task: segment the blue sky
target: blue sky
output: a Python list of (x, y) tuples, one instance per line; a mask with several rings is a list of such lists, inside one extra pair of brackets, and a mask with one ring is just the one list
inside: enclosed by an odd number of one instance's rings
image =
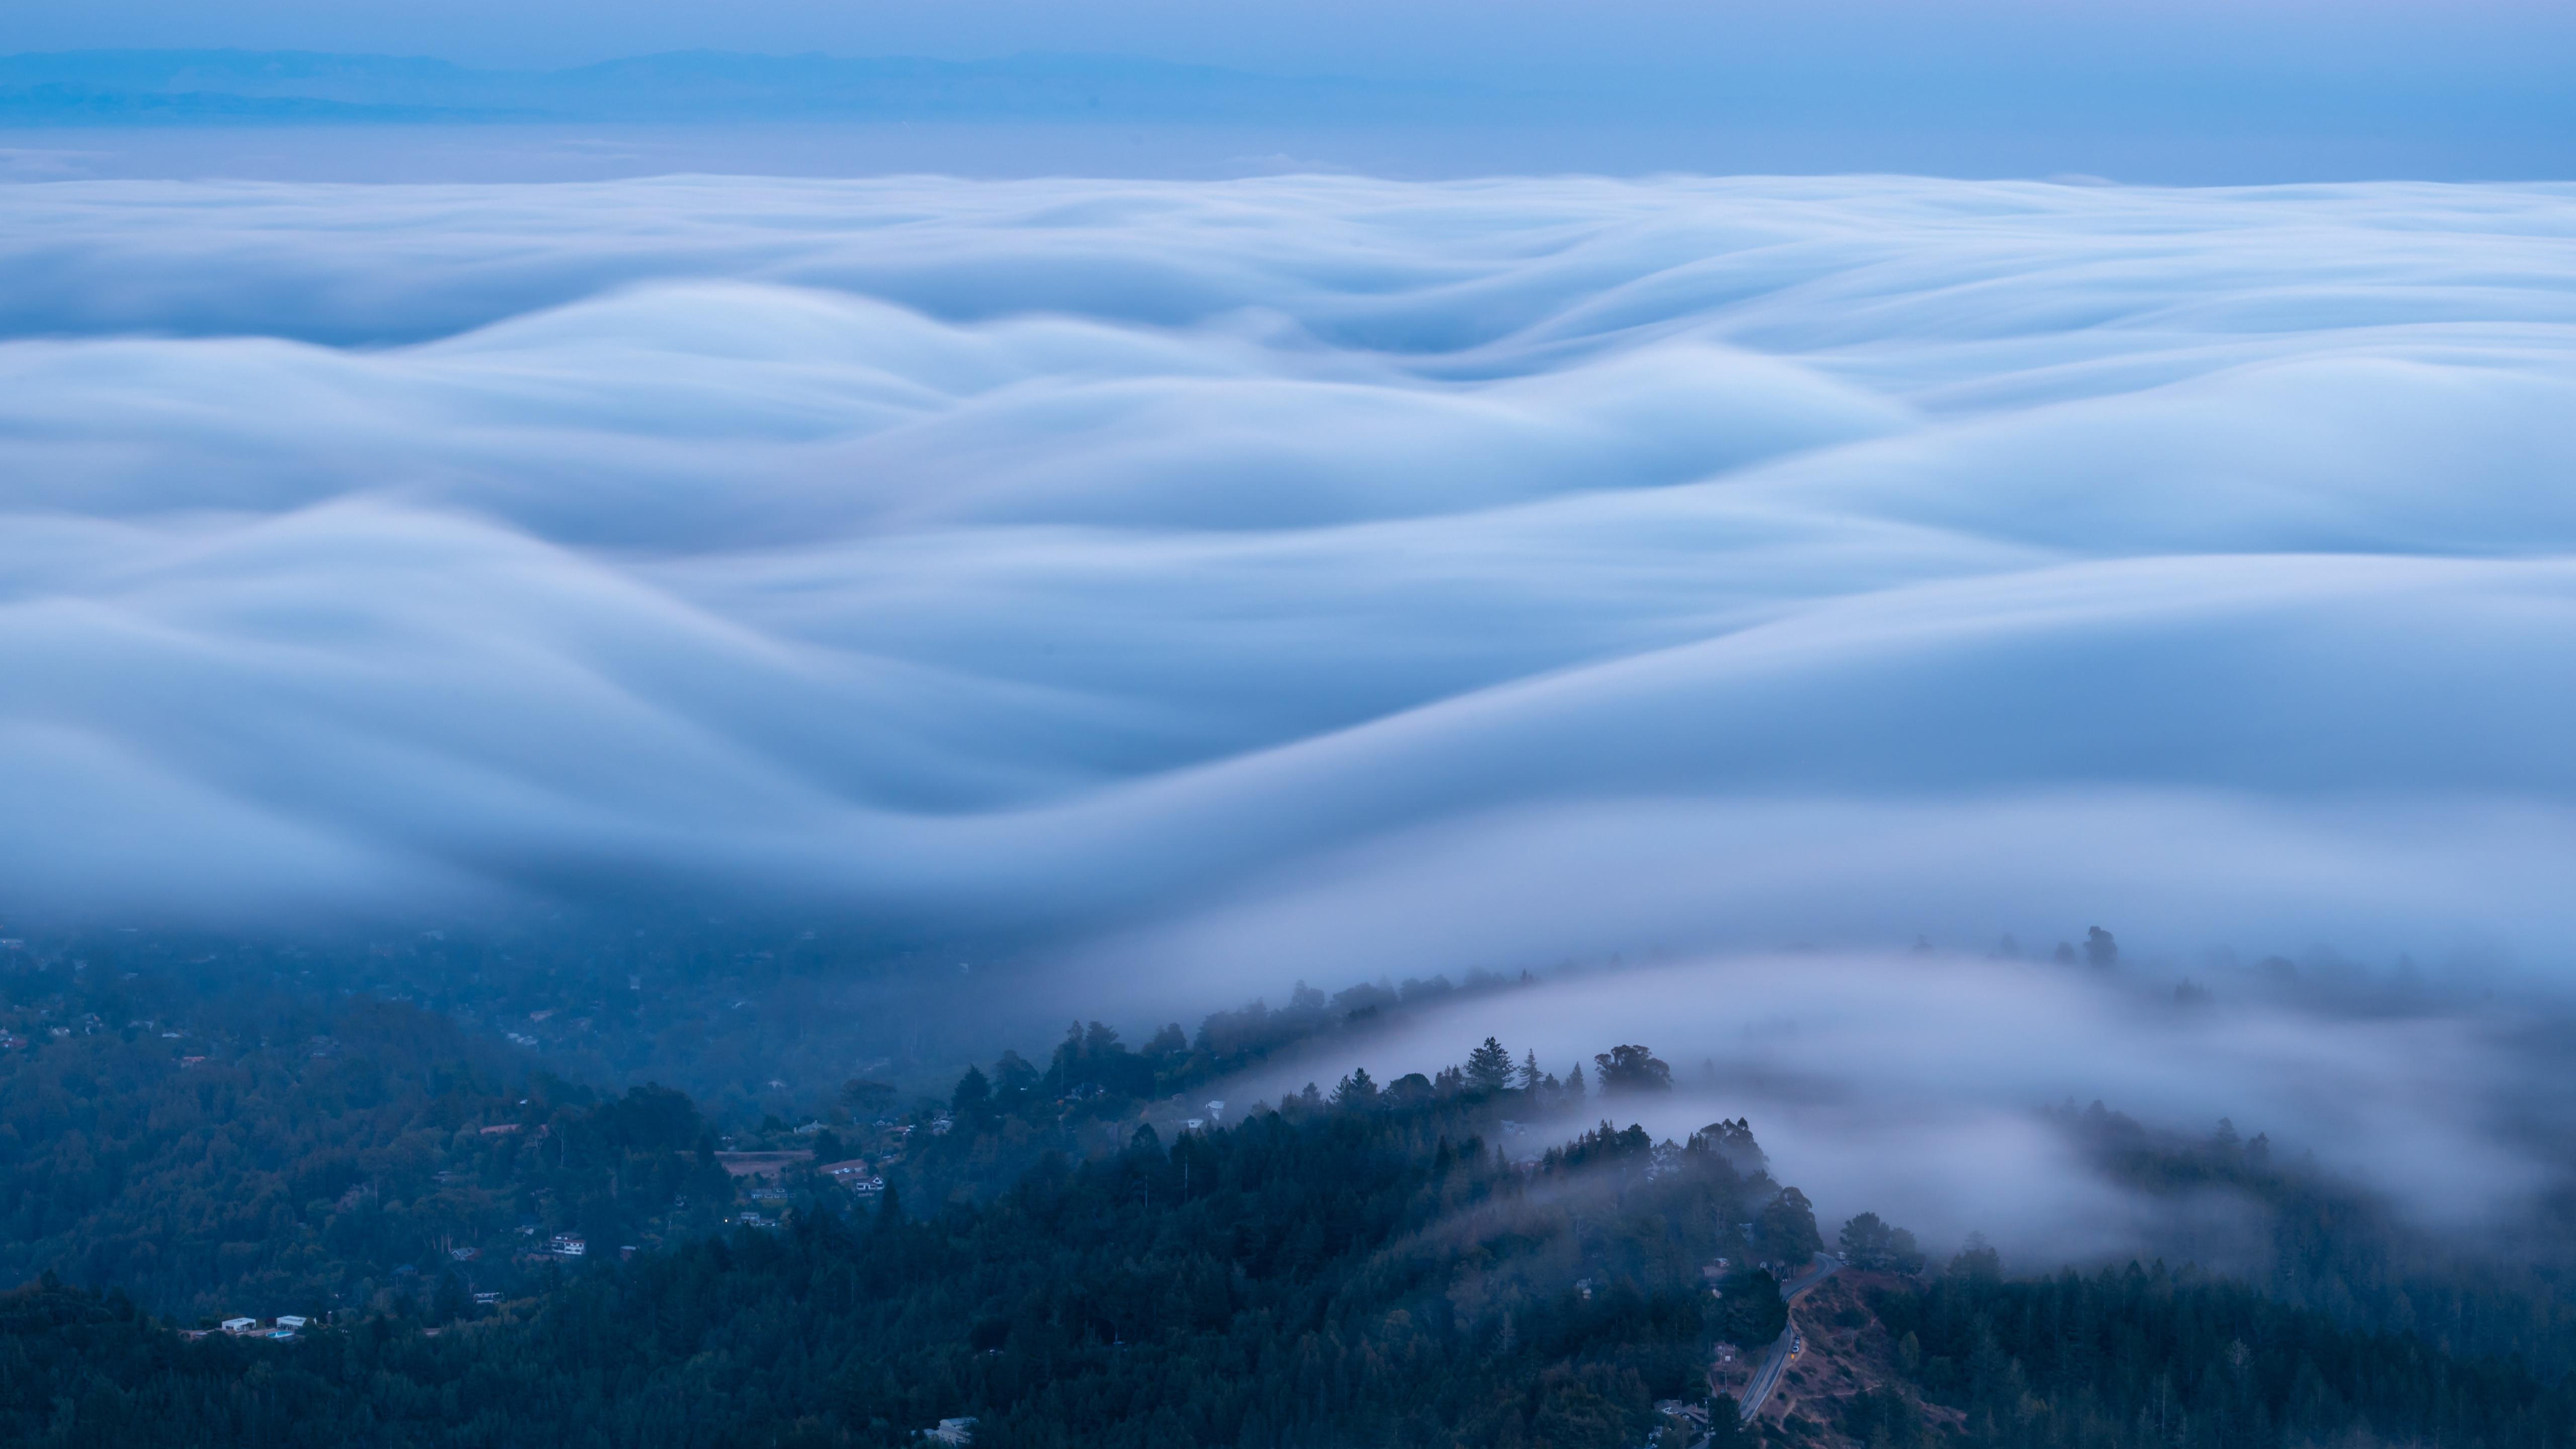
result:
[(2576, 26), (2563, 6), (2471, 0), (2440, 4), (2323, 4), (2273, 0), (2095, 4), (1848, 1), (1792, 5), (1624, 0), (1587, 4), (1434, 0), (1244, 0), (1102, 0), (1079, 4), (992, 0), (910, 5), (762, 1), (734, 4), (576, 0), (536, 8), (497, 0), (408, 0), (359, 6), (315, 0), (213, 5), (157, 0), (101, 0), (13, 15), (12, 49), (233, 46), (433, 55), (482, 66), (554, 66), (680, 48), (984, 57), (1037, 49), (1130, 53), (1270, 70), (1286, 68), (1381, 76), (1471, 75), (1541, 81), (1619, 73), (1688, 75), (1735, 57), (1775, 62), (2042, 75), (2056, 66), (2346, 77), (2367, 73), (2536, 78), (2562, 71)]
[[(555, 68), (678, 49), (981, 60), (1033, 52), (1131, 56), (1290, 75), (1328, 75), (1453, 92), (1407, 119), (1353, 118), (1321, 105), (1258, 134), (1205, 137), (1165, 126), (1139, 143), (942, 148), (924, 141), (913, 163), (980, 174), (1011, 170), (1015, 153), (1044, 158), (1024, 168), (1182, 175), (1249, 169), (1239, 158), (1283, 157), (1388, 175), (1453, 175), (1519, 170), (1890, 171), (1972, 176), (2087, 174), (2180, 184), (2359, 179), (2531, 180), (2576, 174), (2576, 9), (2520, 3), (2322, 5), (2296, 0), (2099, 4), (1854, 0), (1795, 5), (1621, 0), (1606, 3), (1121, 0), (1083, 5), (964, 0), (922, 5), (568, 0), (539, 8), (493, 0), (351, 5), (304, 0), (210, 6), (158, 0), (101, 0), (14, 15), (7, 38), (14, 51), (216, 47), (429, 56), (484, 68)], [(828, 161), (771, 142), (704, 147), (672, 144), (631, 164), (651, 169), (864, 170), (906, 162), (902, 149)], [(142, 147), (160, 159), (100, 163), (102, 171), (337, 176), (375, 161), (262, 160), (237, 146), (193, 160), (169, 137)], [(510, 179), (512, 143), (476, 163), (449, 161), (404, 174)]]

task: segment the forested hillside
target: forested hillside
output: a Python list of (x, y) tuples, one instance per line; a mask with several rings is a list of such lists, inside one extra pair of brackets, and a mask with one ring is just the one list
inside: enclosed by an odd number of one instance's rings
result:
[(54, 995), (0, 1003), (22, 1044), (0, 1055), (0, 1270), (14, 1283), (48, 1270), (73, 1281), (112, 1286), (185, 1321), (237, 1312), (319, 1314), (367, 1307), (390, 1295), (518, 1290), (529, 1278), (518, 1258), (560, 1230), (614, 1245), (712, 1231), (734, 1200), (707, 1124), (685, 1095), (647, 1086), (609, 1097), (541, 1073), (513, 1072), (499, 1054), (417, 1007), (351, 996), (300, 1003), (255, 996), (147, 1004), (130, 987), (95, 997)]
[[(1078, 1162), (1051, 1151), (989, 1201), (965, 1191), (915, 1213), (899, 1187), (865, 1210), (809, 1204), (774, 1231), (739, 1230), (591, 1266), (499, 1313), (410, 1301), (286, 1341), (183, 1339), (126, 1300), (39, 1283), (0, 1307), (0, 1430), (31, 1444), (895, 1445), (942, 1419), (974, 1417), (976, 1445), (1635, 1445), (1670, 1427), (1658, 1401), (1705, 1399), (1715, 1344), (1777, 1331), (1747, 1262), (1811, 1251), (1818, 1233), (1799, 1196), (1742, 1164), (1759, 1153), (1740, 1124), (1720, 1124), (1677, 1146), (1604, 1125), (1530, 1165), (1507, 1162), (1484, 1134), (1510, 1097), (1464, 1085), (1390, 1095), (1356, 1076), (1332, 1096), (1165, 1141), (1144, 1127), (1118, 1152)], [(1971, 1251), (1928, 1277), (1870, 1273), (1865, 1331), (1895, 1370), (1885, 1382), (1741, 1432), (1866, 1445), (2301, 1445), (2353, 1439), (2546, 1449), (2569, 1440), (2570, 1394), (2509, 1362), (2456, 1360), (2418, 1339), (2357, 1329), (2237, 1286), (2153, 1268), (2008, 1282), (1990, 1252)], [(1886, 1249), (1884, 1225), (1859, 1224), (1854, 1243)], [(1733, 1442), (1731, 1403), (1718, 1400), (1716, 1440)], [(1721, 1257), (1737, 1265), (1716, 1295), (1707, 1269)]]
[(1924, 1289), (1881, 1293), (1874, 1303), (1926, 1397), (1965, 1410), (1967, 1439), (1997, 1446), (2300, 1445), (2351, 1440), (2500, 1446), (2564, 1444), (2576, 1430), (2576, 1385), (2543, 1382), (2511, 1360), (2455, 1358), (2412, 1336), (2346, 1328), (2323, 1314), (2269, 1300), (2244, 1285), (2134, 1266), (2032, 1281), (2006, 1282), (1989, 1252), (1968, 1254)]
[[(1042, 1040), (1062, 1022), (1037, 996), (1012, 990), (1010, 967), (955, 961), (967, 948), (883, 938), (850, 927), (803, 928), (792, 922), (656, 914), (617, 916), (617, 929), (589, 919), (348, 938), (318, 936), (297, 944), (205, 934), (93, 931), (26, 937), (0, 948), (0, 1027), (40, 1040), (53, 1028), (89, 1020), (110, 1030), (140, 1018), (284, 1038), (284, 1020), (334, 1011), (359, 998), (410, 1008), (445, 1023), (475, 1062), (590, 1084), (659, 1082), (688, 1093), (712, 1120), (755, 1123), (765, 1116), (801, 1121), (827, 1106), (853, 1078), (887, 1085), (905, 1107), (924, 1095), (945, 1099), (960, 1067), (1004, 1040)], [(1443, 975), (1354, 984), (1329, 993), (1299, 982), (1283, 1001), (1208, 1014), (1195, 1031), (1147, 1031), (1124, 1050), (1155, 1059), (1151, 1069), (1099, 1073), (1112, 1107), (1158, 1088), (1236, 1070), (1322, 1036), (1358, 1040), (1406, 1012), (1518, 987), (1529, 979), (1471, 970), (1456, 982)]]
[[(1909, 1233), (1869, 1212), (1823, 1229), (1739, 1119), (1666, 1143), (1621, 1120), (1672, 1082), (1648, 1048), (1622, 1043), (1560, 1076), (1489, 1038), (1448, 1069), (1379, 1081), (1368, 1072), (1183, 1126), (1173, 1111), (1205, 1085), (1323, 1032), (1355, 1033), (1407, 1002), (1400, 989), (1311, 992), (1126, 1040), (1099, 1022), (1075, 1023), (1041, 1063), (1007, 1052), (931, 1097), (853, 1078), (803, 1122), (721, 1113), (660, 1085), (605, 1091), (564, 1080), (418, 1002), (147, 973), (44, 969), (0, 974), (0, 1267), (25, 1285), (0, 1300), (0, 1440), (38, 1444), (898, 1446), (943, 1419), (975, 1418), (976, 1445), (1630, 1446), (1779, 1439), (1830, 1449), (2268, 1447), (2371, 1442), (2550, 1449), (2571, 1438), (2568, 1312), (2546, 1253), (2502, 1264), (2453, 1253), (2263, 1141), (2163, 1136), (2098, 1106), (2059, 1123), (2112, 1179), (2145, 1194), (2229, 1191), (2263, 1207), (2260, 1270), (2234, 1277), (2152, 1263), (2017, 1280), (1982, 1246), (1930, 1265)], [(1804, 1353), (1763, 1415), (1739, 1430), (1728, 1394), (1792, 1323), (1779, 1283), (1828, 1249), (1847, 1269), (1795, 1322)], [(228, 1314), (312, 1319), (283, 1340), (201, 1332)]]
[[(120, 952), (30, 964), (25, 953), (0, 953), (0, 1283), (53, 1271), (68, 1281), (121, 1288), (152, 1309), (185, 1318), (361, 1310), (436, 1292), (520, 1294), (536, 1282), (538, 1250), (563, 1233), (610, 1251), (707, 1235), (748, 1204), (764, 1211), (843, 1195), (804, 1169), (860, 1156), (918, 1195), (999, 1193), (1049, 1149), (1085, 1156), (1104, 1145), (1093, 1125), (1133, 1120), (1141, 1105), (1216, 1079), (1325, 1032), (1357, 1032), (1405, 997), (1363, 985), (1332, 998), (1301, 986), (1287, 1004), (1212, 1013), (1192, 1035), (1172, 1023), (1133, 1048), (1101, 1023), (1076, 1024), (1042, 1068), (1007, 1052), (966, 1091), (927, 1096), (861, 1076), (815, 1093), (773, 1093), (774, 1113), (734, 1103), (729, 1116), (650, 1080), (618, 1091), (567, 1079), (543, 1064), (561, 1059), (459, 1024), (484, 997), (457, 986), (445, 1008), (353, 990), (317, 991), (291, 959), (179, 970), (150, 938)], [(786, 1154), (801, 1166), (758, 1178), (731, 1178), (716, 1159), (723, 1149)], [(1414, 983), (1416, 999), (1451, 989)]]
[[(124, 1306), (42, 1287), (23, 1291), (13, 1312), (9, 1399), (30, 1409), (14, 1428), (41, 1443), (59, 1400), (112, 1441), (337, 1443), (361, 1429), (377, 1443), (503, 1443), (605, 1434), (604, 1443), (897, 1443), (939, 1417), (978, 1416), (980, 1443), (1297, 1443), (1394, 1435), (1407, 1442), (1623, 1444), (1653, 1428), (1655, 1399), (1696, 1393), (1719, 1314), (1698, 1268), (1719, 1253), (1748, 1251), (1733, 1224), (1779, 1195), (1765, 1177), (1739, 1175), (1709, 1141), (1659, 1153), (1642, 1132), (1597, 1130), (1530, 1174), (1506, 1164), (1470, 1130), (1492, 1104), (1462, 1097), (1404, 1107), (1356, 1103), (1285, 1111), (1163, 1145), (1145, 1128), (1123, 1153), (1077, 1165), (1050, 1155), (990, 1205), (955, 1202), (915, 1222), (894, 1193), (868, 1217), (802, 1214), (782, 1231), (704, 1240), (579, 1275), (520, 1315), (459, 1324), (382, 1314), (293, 1343), (178, 1342)], [(244, 1365), (266, 1360), (255, 1399), (237, 1392)]]

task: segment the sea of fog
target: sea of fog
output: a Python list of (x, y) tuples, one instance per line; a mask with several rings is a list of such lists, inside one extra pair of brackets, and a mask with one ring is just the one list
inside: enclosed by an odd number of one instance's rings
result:
[(415, 914), (631, 882), (792, 900), (1059, 945), (1107, 939), (1135, 972), (1278, 968), (1329, 958), (1340, 975), (1724, 944), (2048, 941), (2109, 921), (2134, 942), (2477, 956), (2550, 972), (2576, 906), (2576, 675), (2576, 188), (2380, 186), (2193, 192), (1889, 179), (1393, 182), (1295, 177), (1218, 183), (662, 180), (555, 186), (410, 187), (102, 182), (11, 186), (0, 219), (0, 761), (7, 910), (236, 921), (320, 907)]
[[(2019, 1112), (2066, 1094), (2281, 1129), (2434, 1214), (2531, 1187), (2508, 1116), (2509, 1022), (2246, 1002), (2211, 1016), (2139, 1016), (2137, 992), (1974, 959), (2006, 933), (2042, 952), (2098, 923), (2169, 977), (2277, 952), (2392, 973), (2402, 952), (2433, 993), (2564, 996), (2576, 863), (2576, 188), (2376, 185), (2197, 192), (1883, 178), (1406, 183), (1291, 175), (1229, 182), (672, 179), (545, 185), (70, 182), (0, 187), (0, 907), (9, 923), (421, 922), (605, 895), (826, 912), (1033, 961), (1090, 999), (1178, 1015), (1281, 984), (1619, 961), (1719, 963), (1567, 978), (1420, 1042), (1426, 1068), (1496, 1026), (1558, 1059), (1636, 1036), (1742, 1085), (1675, 1111), (1757, 1101), (1828, 1202), (1911, 1170), (1928, 1225), (1971, 1227), (2054, 1182), (2068, 1222), (2090, 1201)], [(1950, 1205), (1958, 1161), (2022, 1162)], [(1937, 985), (1885, 949), (1965, 952)]]

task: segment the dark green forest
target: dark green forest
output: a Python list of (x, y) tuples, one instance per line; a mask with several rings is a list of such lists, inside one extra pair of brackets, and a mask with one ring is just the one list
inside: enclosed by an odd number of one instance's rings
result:
[(2005, 1282), (1990, 1255), (1971, 1255), (1922, 1290), (1881, 1293), (1875, 1305), (1927, 1398), (1966, 1411), (1965, 1435), (1976, 1442), (2011, 1446), (2317, 1444), (2352, 1439), (2453, 1444), (2536, 1445), (2564, 1443), (2576, 1424), (2576, 1385), (2543, 1382), (2512, 1360), (2454, 1358), (2411, 1336), (2348, 1329), (2320, 1314), (2267, 1299), (2245, 1285), (2136, 1267), (2023, 1282)]
[[(18, 1287), (0, 1295), (0, 1441), (40, 1445), (895, 1446), (946, 1420), (973, 1418), (975, 1445), (1828, 1446), (2557, 1446), (2576, 1436), (2564, 1303), (2549, 1259), (2453, 1256), (2268, 1142), (2162, 1136), (2101, 1107), (2059, 1123), (2114, 1178), (2145, 1194), (2231, 1190), (2265, 1206), (2253, 1271), (2146, 1263), (2018, 1277), (1981, 1244), (1940, 1262), (1877, 1213), (1819, 1225), (1803, 1193), (1774, 1179), (1751, 1122), (1721, 1120), (1677, 1143), (1619, 1123), (1672, 1079), (1647, 1047), (1619, 1043), (1561, 1076), (1489, 1039), (1439, 1073), (1349, 1077), (1184, 1128), (1139, 1112), (1322, 1030), (1351, 1031), (1405, 1003), (1310, 994), (1124, 1040), (1100, 1023), (1075, 1023), (1042, 1062), (1007, 1053), (931, 1096), (853, 1077), (801, 1123), (650, 1084), (609, 1091), (566, 1080), (414, 1001), (40, 970), (0, 978), (0, 1253)], [(1795, 1337), (1804, 1351), (1770, 1412), (1739, 1428), (1721, 1344), (1742, 1364)], [(1779, 1286), (1826, 1251), (1843, 1275), (1793, 1312)], [(310, 1319), (286, 1339), (206, 1331), (228, 1314)], [(727, 1170), (761, 1152), (787, 1161), (769, 1177)]]
[[(1040, 996), (988, 985), (1011, 974), (1008, 954), (966, 945), (893, 939), (846, 925), (635, 911), (591, 918), (299, 940), (108, 930), (20, 938), (0, 951), (0, 1027), (40, 1040), (56, 1028), (121, 1030), (131, 1020), (255, 1041), (287, 1018), (358, 998), (434, 1016), (487, 1060), (586, 1084), (659, 1082), (688, 1093), (710, 1118), (729, 1121), (804, 1120), (855, 1079), (884, 1083), (907, 1108), (927, 1095), (944, 1099), (960, 1068), (1002, 1041), (1044, 1040), (1064, 1019)], [(1443, 975), (1355, 984), (1331, 994), (1299, 984), (1284, 1001), (1211, 1014), (1159, 1066), (1216, 1076), (1325, 1034), (1365, 1038), (1374, 1027), (1416, 1008), (1511, 989), (1529, 978), (1471, 970), (1456, 982)], [(1125, 1073), (1100, 1083), (1112, 1092), (1151, 1089), (1154, 1076)], [(1157, 1031), (1129, 1045), (1141, 1054)]]
[(517, 1287), (510, 1265), (522, 1243), (570, 1230), (613, 1245), (714, 1229), (733, 1198), (706, 1125), (685, 1095), (647, 1086), (609, 1099), (542, 1074), (514, 1077), (445, 1022), (410, 1008), (355, 997), (266, 1017), (271, 1031), (247, 1038), (191, 1036), (178, 1056), (152, 1027), (74, 1031), (0, 1056), (0, 1267), (15, 1282), (49, 1270), (79, 1282), (110, 1284), (186, 1319), (237, 1311), (323, 1313), (398, 1286), (434, 1285), (455, 1273), (465, 1252), (478, 1283)]

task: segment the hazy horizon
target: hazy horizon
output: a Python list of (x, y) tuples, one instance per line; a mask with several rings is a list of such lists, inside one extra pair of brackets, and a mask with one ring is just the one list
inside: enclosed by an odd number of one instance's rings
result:
[(226, 11), (119, 0), (22, 18), (0, 63), (0, 173), (25, 178), (94, 174), (400, 180), (591, 179), (689, 170), (824, 175), (938, 171), (975, 176), (1214, 176), (1325, 169), (1413, 179), (1537, 173), (1905, 173), (1977, 178), (2069, 176), (2183, 185), (2398, 179), (2531, 181), (2576, 175), (2576, 107), (2561, 80), (2576, 57), (2576, 19), (2541, 5), (2116, 5), (2077, 10), (2004, 1), (1918, 6), (1863, 0), (1763, 13), (1638, 0), (1576, 12), (1447, 4), (1201, 7), (1132, 0), (1059, 9), (995, 0), (853, 17), (818, 5), (616, 8), (609, 26), (582, 9), (239, 7)]

